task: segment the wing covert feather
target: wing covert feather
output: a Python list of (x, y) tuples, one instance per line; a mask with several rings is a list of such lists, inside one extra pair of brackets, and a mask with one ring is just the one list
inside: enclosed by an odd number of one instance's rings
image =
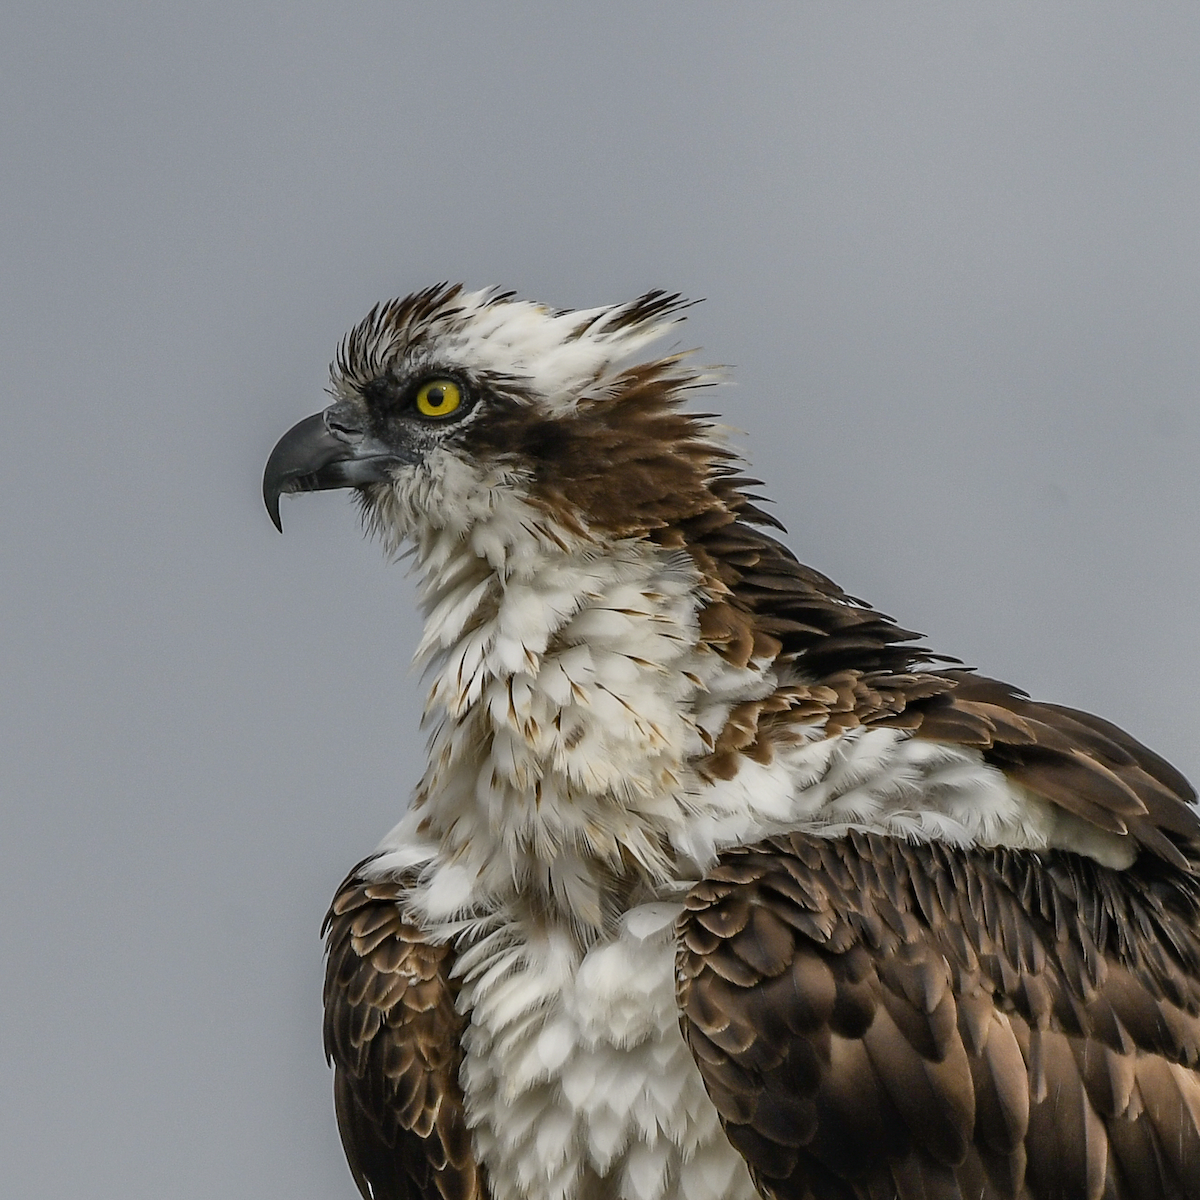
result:
[(679, 997), (683, 1028), (724, 1126), (763, 1192), (781, 1200), (828, 1196), (880, 1200), (1200, 1200), (1200, 877), (1146, 853), (1125, 873), (1071, 854), (958, 848), (855, 833), (837, 839), (793, 833), (733, 851), (691, 892), (679, 925)]
[(421, 931), (403, 919), (401, 905), (407, 885), (397, 880), (365, 881), (356, 868), (338, 890), (323, 926), (328, 954), (324, 994), (324, 1038), (327, 1058), (334, 1067), (335, 1108), (342, 1141), (354, 1180), (365, 1200), (486, 1200), (486, 1191), (470, 1145), (458, 1079), (462, 1020), (456, 1012), (449, 973), (453, 952), (449, 945), (426, 942)]

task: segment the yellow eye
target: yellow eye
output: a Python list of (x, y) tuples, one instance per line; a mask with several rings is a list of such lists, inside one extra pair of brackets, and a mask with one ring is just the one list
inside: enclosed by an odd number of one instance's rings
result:
[(416, 408), (422, 415), (435, 418), (447, 416), (457, 410), (462, 402), (462, 392), (458, 384), (448, 379), (433, 379), (422, 384), (416, 395)]

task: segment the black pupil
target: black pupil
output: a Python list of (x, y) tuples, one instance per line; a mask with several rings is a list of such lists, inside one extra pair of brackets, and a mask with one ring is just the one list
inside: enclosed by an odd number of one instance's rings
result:
[(440, 407), (444, 401), (444, 389), (441, 387), (432, 387), (427, 394), (427, 401), (431, 407)]

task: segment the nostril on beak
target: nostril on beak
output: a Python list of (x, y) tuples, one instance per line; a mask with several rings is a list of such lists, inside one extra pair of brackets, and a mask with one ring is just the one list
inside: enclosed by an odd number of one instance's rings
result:
[(366, 429), (358, 416), (341, 405), (333, 405), (322, 414), (326, 428), (331, 435), (346, 443), (354, 443), (362, 440), (366, 434)]

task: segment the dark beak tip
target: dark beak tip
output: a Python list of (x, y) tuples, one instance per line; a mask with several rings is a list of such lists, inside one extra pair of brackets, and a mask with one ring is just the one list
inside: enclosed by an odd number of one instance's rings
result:
[(263, 479), (262, 489), (263, 501), (272, 522), (278, 531), (282, 534), (282, 528), (280, 512), (280, 502), (281, 490), (278, 479), (273, 477), (273, 472), (269, 463)]
[(301, 475), (312, 471), (330, 453), (326, 443), (330, 440), (326, 431), (323, 414), (319, 413), (307, 417), (288, 430), (272, 450), (265, 467), (262, 486), (264, 503), (273, 524), (281, 534), (280, 497), (283, 492), (295, 490), (289, 485)]

